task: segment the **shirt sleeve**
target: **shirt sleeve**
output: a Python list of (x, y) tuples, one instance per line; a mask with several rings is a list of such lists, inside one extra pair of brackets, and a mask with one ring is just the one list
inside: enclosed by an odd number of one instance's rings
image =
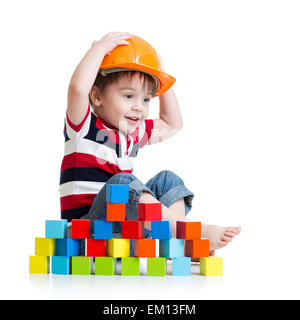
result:
[(153, 119), (146, 119), (142, 124), (140, 128), (140, 132), (139, 139), (140, 146), (138, 147), (142, 148), (147, 144), (151, 137), (153, 129)]
[(86, 114), (84, 118), (80, 124), (78, 125), (73, 124), (69, 118), (67, 113), (66, 111), (65, 126), (66, 135), (67, 135), (69, 139), (77, 138), (85, 136), (88, 132), (90, 124), (91, 116), (91, 108), (89, 103)]

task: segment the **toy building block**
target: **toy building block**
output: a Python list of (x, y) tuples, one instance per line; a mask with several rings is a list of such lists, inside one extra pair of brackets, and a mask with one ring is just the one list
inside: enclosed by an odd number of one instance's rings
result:
[(39, 256), (35, 255), (37, 256), (30, 256), (29, 259), (29, 273), (39, 273), (44, 274), (49, 273), (49, 256)]
[(128, 203), (129, 197), (129, 187), (128, 185), (114, 184), (107, 184), (106, 189), (106, 202), (111, 203)]
[(114, 239), (108, 239), (106, 245), (106, 255), (110, 257), (129, 257), (130, 255), (130, 239), (112, 238)]
[(171, 221), (167, 220), (162, 220), (164, 221), (151, 221), (151, 233), (152, 239), (171, 239)]
[(140, 262), (139, 258), (133, 257), (124, 257), (122, 258), (121, 259), (121, 275), (137, 275), (137, 277), (140, 273)]
[(55, 239), (47, 238), (35, 238), (35, 255), (42, 256), (51, 256), (55, 254), (55, 244), (56, 240)]
[(182, 239), (171, 238), (173, 239), (163, 240), (159, 240), (159, 256), (162, 257), (171, 258), (180, 257), (184, 257), (184, 240)]
[(115, 259), (112, 257), (95, 257), (95, 275), (113, 275), (117, 272), (115, 272), (116, 268)]
[(200, 239), (186, 240), (185, 243), (186, 243), (185, 250), (185, 256), (196, 258), (204, 257), (208, 257), (209, 255), (209, 239), (206, 239), (202, 238), (204, 239)]
[(143, 239), (144, 237), (144, 224), (142, 221), (126, 220), (127, 221), (122, 221), (122, 232), (121, 234), (123, 239)]
[(81, 275), (90, 275), (91, 273), (91, 259), (90, 257), (80, 256), (73, 256), (72, 259), (71, 266), (72, 274)]
[(105, 240), (95, 239), (87, 239), (86, 242), (86, 256), (91, 257), (101, 256), (105, 256)]
[(88, 219), (72, 219), (72, 224), (71, 237), (74, 239), (81, 239), (90, 238), (90, 220)]
[(65, 239), (56, 239), (56, 248), (55, 255), (60, 256), (79, 256), (81, 252), (81, 239), (63, 238)]
[(166, 258), (158, 257), (154, 257), (156, 258), (147, 258), (147, 276), (166, 276), (167, 266), (167, 262)]
[(66, 234), (67, 226), (67, 219), (63, 219), (61, 220), (46, 220), (45, 225), (45, 237), (48, 238), (64, 238)]
[(186, 276), (191, 275), (191, 258), (189, 257), (177, 257), (172, 259), (172, 275), (179, 276)]
[(159, 203), (139, 203), (138, 206), (138, 220), (141, 221), (153, 221), (162, 220), (162, 209), (160, 201)]
[(71, 266), (71, 258), (67, 256), (52, 256), (51, 261), (51, 273), (56, 274), (70, 274)]
[(176, 224), (176, 238), (184, 239), (188, 240), (195, 239), (200, 239), (201, 237), (201, 222), (191, 221), (177, 221)]
[(143, 258), (148, 257), (156, 257), (156, 244), (155, 239), (137, 239), (139, 240), (134, 240), (134, 256), (137, 257)]
[(94, 239), (112, 239), (113, 235), (113, 226), (111, 221), (101, 220), (94, 220)]
[(221, 276), (223, 273), (223, 260), (221, 257), (213, 256), (208, 256), (210, 257), (206, 257), (200, 258), (200, 273), (201, 275), (210, 276)]
[(106, 214), (106, 220), (109, 221), (123, 221), (125, 220), (125, 216), (126, 204), (124, 203), (106, 203), (107, 207)]

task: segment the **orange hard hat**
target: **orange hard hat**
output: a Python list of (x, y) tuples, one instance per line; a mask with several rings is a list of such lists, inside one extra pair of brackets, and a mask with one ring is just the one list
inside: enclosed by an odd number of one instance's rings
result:
[(126, 40), (130, 44), (115, 47), (110, 53), (105, 56), (100, 67), (100, 73), (104, 76), (109, 73), (121, 71), (135, 70), (147, 73), (155, 79), (157, 89), (155, 96), (159, 96), (170, 88), (175, 83), (176, 79), (163, 71), (160, 59), (154, 48), (146, 41), (138, 36), (132, 35), (132, 37)]

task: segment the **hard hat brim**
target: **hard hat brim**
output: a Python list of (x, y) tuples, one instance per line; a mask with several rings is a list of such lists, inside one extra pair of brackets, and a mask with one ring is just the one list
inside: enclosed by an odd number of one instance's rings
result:
[(139, 64), (131, 63), (121, 63), (123, 64), (118, 64), (106, 65), (100, 69), (102, 72), (109, 73), (121, 71), (124, 69), (124, 71), (134, 70), (144, 72), (156, 78), (159, 82), (159, 87), (156, 92), (155, 96), (159, 96), (165, 92), (175, 83), (176, 79), (172, 76), (162, 71), (159, 71), (153, 68)]

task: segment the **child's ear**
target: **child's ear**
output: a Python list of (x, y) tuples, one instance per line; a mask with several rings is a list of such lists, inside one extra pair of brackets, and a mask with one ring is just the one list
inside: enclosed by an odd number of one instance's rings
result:
[(100, 106), (102, 102), (102, 99), (100, 90), (97, 86), (93, 86), (91, 90), (90, 91), (89, 95), (90, 99), (91, 100), (93, 105), (96, 106)]

